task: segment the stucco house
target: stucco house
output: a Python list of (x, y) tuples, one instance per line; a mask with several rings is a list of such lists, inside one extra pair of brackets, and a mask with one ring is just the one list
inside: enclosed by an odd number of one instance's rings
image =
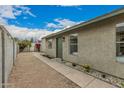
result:
[(103, 72), (122, 78), (124, 78), (124, 8), (123, 8), (104, 15), (98, 17), (94, 19), (79, 24), (63, 30), (59, 32), (48, 35), (42, 38), (41, 50), (51, 57), (55, 57), (60, 58), (63, 60), (76, 63), (81, 65), (83, 64), (87, 64), (91, 66), (93, 68), (99, 71)]

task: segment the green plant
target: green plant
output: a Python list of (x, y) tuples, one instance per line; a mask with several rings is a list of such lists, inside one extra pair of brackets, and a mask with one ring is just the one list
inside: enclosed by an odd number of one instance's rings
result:
[(18, 44), (19, 46), (20, 52), (24, 50), (23, 49), (26, 47), (29, 47), (30, 49), (31, 45), (31, 41), (27, 40), (18, 40)]
[(124, 89), (124, 82), (121, 82), (121, 85)]
[(90, 70), (90, 66), (88, 64), (84, 64), (83, 67), (86, 72), (89, 72)]

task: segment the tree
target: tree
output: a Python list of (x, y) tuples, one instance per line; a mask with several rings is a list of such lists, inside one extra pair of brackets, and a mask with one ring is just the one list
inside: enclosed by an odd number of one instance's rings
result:
[(19, 40), (18, 43), (20, 51), (21, 53), (23, 51), (25, 47), (29, 47), (30, 49), (31, 45), (31, 41), (27, 40)]

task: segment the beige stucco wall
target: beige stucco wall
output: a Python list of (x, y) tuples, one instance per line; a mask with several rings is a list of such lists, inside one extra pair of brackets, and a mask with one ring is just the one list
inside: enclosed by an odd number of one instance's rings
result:
[(116, 57), (116, 49), (115, 45), (116, 47), (115, 39), (116, 41), (115, 34), (115, 25), (113, 24), (107, 23), (105, 24), (98, 24), (94, 27), (89, 28), (84, 31), (80, 31), (79, 36), (79, 56), (78, 54), (79, 58), (79, 64), (85, 64), (83, 63), (89, 64), (92, 68), (111, 74), (115, 74), (115, 69), (116, 71), (115, 67), (116, 67), (115, 63)]
[(78, 55), (74, 55), (70, 54), (70, 52), (69, 48), (70, 50), (69, 45), (69, 34), (64, 34), (66, 35), (62, 35), (65, 37), (65, 41), (63, 43), (63, 59), (67, 61), (76, 62), (76, 64), (79, 60), (77, 59), (79, 58)]
[[(115, 29), (116, 24), (123, 22), (124, 22), (124, 15), (120, 16), (119, 17), (110, 19), (103, 22), (100, 22), (81, 30), (78, 33), (78, 54), (77, 56), (69, 55), (69, 53), (65, 52), (64, 53), (65, 56), (64, 59), (70, 61), (75, 61), (76, 63), (83, 64), (88, 64), (93, 68), (98, 70), (104, 72), (117, 76), (124, 78), (124, 64), (119, 62), (116, 62), (116, 27)], [(68, 44), (67, 44), (69, 40), (66, 38), (67, 40), (65, 45), (64, 46), (65, 51), (69, 51)]]
[[(56, 57), (56, 38), (55, 37), (53, 38), (46, 39), (46, 53), (50, 55), (48, 56), (55, 57)], [(48, 48), (47, 41), (50, 39), (52, 39), (52, 48), (50, 49)]]
[[(88, 64), (93, 68), (106, 73), (114, 75), (119, 77), (124, 78), (124, 63), (116, 62), (116, 24), (123, 22), (124, 22), (124, 14), (121, 14), (121, 15), (111, 18), (108, 19), (100, 22), (94, 23), (82, 28), (76, 29), (80, 31), (77, 31), (75, 30), (70, 33), (78, 33), (78, 55), (70, 55), (69, 52), (69, 35), (71, 34), (67, 33), (63, 34), (64, 38), (65, 36), (65, 40), (63, 43), (63, 58), (64, 60), (73, 62), (81, 64)], [(56, 44), (55, 37), (53, 37), (53, 49), (46, 49), (47, 53), (47, 54), (55, 56), (56, 52), (55, 50), (56, 48)]]
[(46, 45), (46, 39), (44, 37), (41, 41), (41, 45), (40, 48), (41, 52), (46, 52), (46, 48), (47, 50)]

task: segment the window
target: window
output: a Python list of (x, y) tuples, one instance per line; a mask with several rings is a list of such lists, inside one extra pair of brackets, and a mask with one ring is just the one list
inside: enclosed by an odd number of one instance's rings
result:
[(52, 39), (48, 40), (48, 49), (51, 49), (52, 47)]
[(77, 36), (79, 35), (75, 34), (71, 34), (70, 37), (70, 54), (72, 54), (76, 55), (78, 51), (78, 37)]
[(120, 57), (123, 56), (124, 56), (124, 23), (119, 23), (121, 24), (117, 24), (116, 29), (116, 55)]

